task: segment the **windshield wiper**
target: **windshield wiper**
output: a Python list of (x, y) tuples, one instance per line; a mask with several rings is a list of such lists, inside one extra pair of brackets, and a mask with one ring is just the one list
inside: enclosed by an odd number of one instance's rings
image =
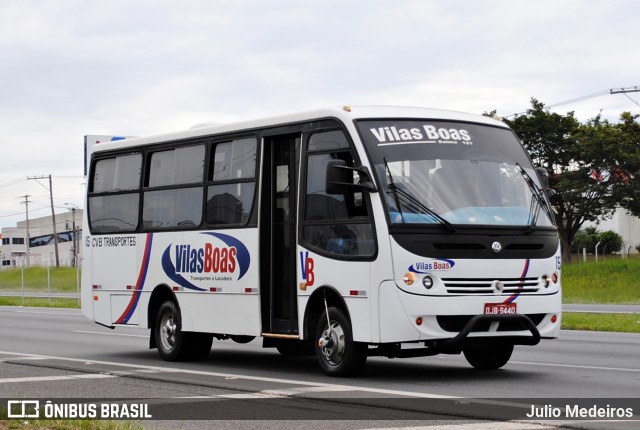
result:
[(404, 216), (402, 212), (400, 196), (402, 196), (409, 204), (404, 203), (406, 207), (410, 209), (415, 213), (423, 212), (428, 214), (434, 218), (450, 232), (456, 232), (456, 227), (436, 212), (422, 203), (416, 198), (406, 191), (396, 186), (392, 175), (387, 163), (386, 158), (383, 158), (387, 172), (389, 176), (389, 182), (390, 194), (392, 195), (397, 206), (403, 222), (404, 224)]
[(398, 196), (398, 189), (395, 184), (394, 179), (387, 162), (386, 157), (383, 157), (385, 168), (389, 177), (389, 186), (393, 198), (401, 218), (401, 219), (404, 224), (404, 218), (399, 197)]
[(527, 222), (527, 233), (532, 233), (535, 229), (536, 224), (540, 208), (543, 208), (547, 215), (553, 220), (553, 215), (550, 208), (547, 204), (543, 194), (543, 190), (537, 186), (530, 176), (526, 172), (518, 163), (515, 164), (529, 188), (532, 194), (532, 197), (529, 210), (529, 214)]
[(410, 205), (404, 205), (417, 212), (425, 212), (437, 220), (441, 224), (445, 227), (447, 231), (452, 232), (457, 231), (453, 224), (433, 210), (425, 205), (416, 198), (404, 190), (397, 188), (396, 192), (409, 201)]

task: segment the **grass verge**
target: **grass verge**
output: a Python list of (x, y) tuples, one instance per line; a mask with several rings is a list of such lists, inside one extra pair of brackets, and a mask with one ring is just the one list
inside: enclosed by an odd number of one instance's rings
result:
[(24, 282), (24, 290), (31, 292), (46, 292), (49, 288), (49, 283), (52, 292), (77, 292), (77, 269), (70, 267), (32, 267), (23, 269), (6, 269), (0, 270), (0, 291), (22, 291), (22, 286)]
[(78, 301), (77, 299), (56, 298), (47, 299), (49, 298), (35, 298), (25, 297), (24, 299), (21, 297), (0, 297), (0, 306), (23, 306), (44, 307), (67, 308), (79, 308)]
[(570, 330), (600, 331), (615, 332), (640, 333), (640, 314), (636, 313), (628, 314), (577, 313), (576, 313), (568, 312), (562, 314), (562, 328)]
[(44, 430), (74, 430), (78, 429), (87, 430), (141, 430), (145, 428), (140, 423), (134, 422), (105, 421), (101, 420), (37, 420), (33, 421), (13, 420), (0, 420), (0, 430), (29, 430), (33, 429)]
[(640, 304), (640, 283), (637, 278), (640, 273), (640, 257), (634, 256), (623, 259), (618, 256), (595, 262), (564, 264), (562, 268), (563, 303), (598, 304)]

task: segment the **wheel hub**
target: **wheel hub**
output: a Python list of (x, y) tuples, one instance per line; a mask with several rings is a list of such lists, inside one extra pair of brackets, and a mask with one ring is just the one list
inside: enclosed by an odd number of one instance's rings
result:
[(322, 336), (317, 343), (326, 360), (333, 365), (339, 364), (343, 359), (345, 347), (345, 341), (344, 330), (339, 324), (332, 320), (330, 327), (324, 331)]
[(163, 345), (166, 349), (171, 349), (175, 344), (175, 339), (177, 328), (173, 318), (171, 316), (167, 316), (165, 319), (161, 329), (163, 335), (161, 338)]

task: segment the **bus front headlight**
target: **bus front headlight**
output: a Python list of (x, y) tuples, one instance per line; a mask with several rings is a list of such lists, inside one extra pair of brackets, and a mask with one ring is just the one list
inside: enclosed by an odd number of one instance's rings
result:
[(431, 289), (433, 286), (434, 282), (432, 277), (428, 275), (423, 277), (422, 282), (423, 286), (427, 289)]

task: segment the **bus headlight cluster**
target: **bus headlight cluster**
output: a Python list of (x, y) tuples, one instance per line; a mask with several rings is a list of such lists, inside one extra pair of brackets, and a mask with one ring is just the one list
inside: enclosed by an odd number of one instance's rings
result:
[[(416, 281), (416, 277), (415, 273), (407, 272), (402, 279), (405, 285), (409, 286), (413, 285)], [(432, 288), (434, 284), (434, 280), (433, 279), (430, 275), (427, 275), (422, 278), (422, 284), (426, 289), (430, 289)]]
[(559, 276), (557, 272), (554, 272), (551, 276), (545, 275), (542, 276), (542, 281), (545, 288), (548, 288), (551, 283), (555, 284), (559, 281)]

